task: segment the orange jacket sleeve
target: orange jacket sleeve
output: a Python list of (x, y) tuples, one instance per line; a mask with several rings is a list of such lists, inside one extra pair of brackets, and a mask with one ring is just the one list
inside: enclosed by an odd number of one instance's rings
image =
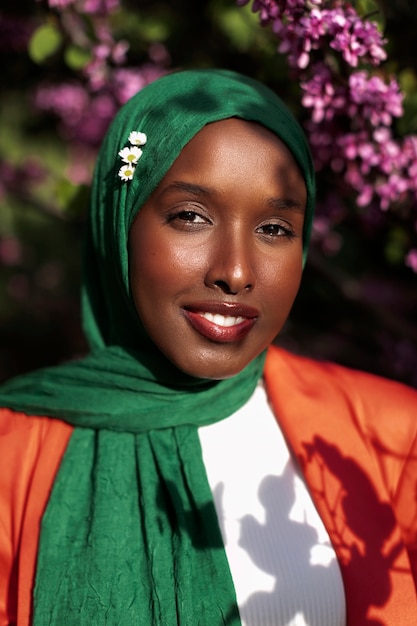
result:
[(367, 624), (412, 626), (417, 624), (417, 602), (414, 577), (417, 533), (417, 467), (416, 444), (417, 422), (417, 392), (401, 384), (338, 366), (291, 355), (276, 348), (270, 348), (265, 367), (266, 387), (276, 416), (290, 446), (298, 460), (313, 499), (330, 536), (338, 558), (345, 586), (349, 625), (360, 626)]
[(30, 417), (5, 409), (0, 409), (0, 626), (29, 626), (31, 618), (31, 601), (41, 517), (45, 508), (58, 467), (73, 428), (62, 422), (45, 418)]

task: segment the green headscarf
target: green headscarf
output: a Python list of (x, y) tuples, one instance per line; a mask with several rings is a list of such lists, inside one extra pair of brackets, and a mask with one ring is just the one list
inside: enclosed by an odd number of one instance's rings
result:
[[(226, 70), (201, 70), (172, 73), (144, 88), (119, 111), (106, 136), (99, 155), (92, 188), (90, 226), (85, 245), (83, 293), (83, 325), (92, 352), (81, 360), (12, 380), (1, 388), (0, 404), (33, 415), (46, 415), (72, 423), (75, 427), (54, 484), (42, 524), (34, 601), (34, 624), (101, 625), (143, 624), (147, 626), (240, 624), (233, 587), (202, 459), (197, 428), (229, 416), (249, 399), (262, 373), (265, 354), (261, 354), (233, 379), (214, 381), (193, 378), (178, 371), (156, 348), (140, 323), (129, 288), (127, 235), (135, 215), (192, 137), (206, 124), (231, 117), (259, 122), (280, 137), (293, 153), (307, 184), (307, 208), (304, 230), (304, 255), (307, 249), (314, 208), (314, 171), (309, 149), (300, 127), (283, 103), (272, 91), (251, 79)], [(132, 181), (123, 182), (118, 175), (121, 163), (117, 153), (127, 146), (131, 131), (145, 132), (148, 139)]]

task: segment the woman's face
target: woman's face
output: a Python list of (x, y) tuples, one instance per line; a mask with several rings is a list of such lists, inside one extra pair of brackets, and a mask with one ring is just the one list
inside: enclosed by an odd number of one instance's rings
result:
[(289, 150), (275, 135), (260, 125), (232, 118), (207, 125), (188, 143), (134, 220), (129, 237), (130, 283), (136, 309), (148, 334), (162, 353), (182, 371), (195, 377), (222, 379), (234, 376), (271, 343), (284, 324), (299, 288), (302, 270), (302, 236), (306, 198), (306, 188), (301, 174)]

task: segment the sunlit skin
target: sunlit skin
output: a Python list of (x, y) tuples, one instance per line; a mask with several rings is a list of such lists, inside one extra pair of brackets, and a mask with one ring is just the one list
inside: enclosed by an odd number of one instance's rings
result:
[(292, 155), (280, 139), (261, 125), (236, 119), (229, 119), (206, 125), (185, 147), (157, 188), (138, 213), (131, 228), (129, 240), (130, 275), (131, 290), (138, 314), (151, 338), (163, 354), (183, 372), (199, 378), (222, 379), (235, 375), (272, 342), (286, 321), (299, 287), (302, 271), (302, 234), (306, 201), (305, 183)]

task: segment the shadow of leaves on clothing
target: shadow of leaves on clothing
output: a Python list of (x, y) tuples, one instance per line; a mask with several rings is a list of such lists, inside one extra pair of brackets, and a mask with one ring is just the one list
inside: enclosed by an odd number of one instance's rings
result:
[(324, 469), (321, 491), (316, 492), (316, 501), (320, 503), (321, 509), (326, 511), (332, 527), (333, 543), (343, 570), (345, 586), (355, 601), (353, 607), (348, 605), (348, 614), (354, 612), (355, 618), (350, 614), (351, 624), (364, 623), (370, 626), (385, 626), (385, 622), (378, 617), (378, 607), (383, 607), (393, 591), (389, 573), (395, 569), (395, 562), (403, 547), (400, 540), (393, 534), (396, 527), (396, 521), (391, 506), (386, 502), (382, 501), (369, 477), (354, 460), (346, 456), (335, 446), (328, 443), (319, 437), (315, 437), (313, 444), (306, 445), (305, 469), (309, 463), (316, 463)]
[[(343, 596), (340, 589), (338, 594), (338, 566), (329, 548), (320, 540), (318, 532), (305, 518), (301, 520), (299, 513), (294, 519), (293, 510), (296, 498), (296, 486), (293, 472), (288, 464), (281, 476), (268, 476), (263, 480), (259, 489), (259, 499), (265, 509), (265, 522), (261, 523), (249, 514), (241, 519), (241, 532), (239, 544), (259, 569), (270, 575), (275, 581), (272, 591), (259, 591), (252, 594), (240, 608), (241, 617), (245, 624), (267, 624), (274, 623), (294, 626), (301, 625), (321, 626), (325, 623), (340, 624), (344, 623), (344, 607), (335, 605), (334, 596), (338, 597), (343, 603)], [(315, 553), (316, 549), (326, 552), (325, 562), (316, 562)]]
[(398, 453), (394, 448), (392, 442), (388, 443), (389, 437), (382, 431), (377, 433), (371, 439), (373, 448), (378, 451), (381, 462), (381, 468), (384, 475), (388, 473), (393, 460), (401, 466), (401, 476), (395, 494), (394, 502), (396, 513), (400, 521), (402, 533), (410, 555), (411, 565), (414, 572), (414, 577), (417, 582), (417, 535), (416, 531), (417, 525), (417, 432), (408, 433), (407, 442), (409, 447), (406, 453)]

